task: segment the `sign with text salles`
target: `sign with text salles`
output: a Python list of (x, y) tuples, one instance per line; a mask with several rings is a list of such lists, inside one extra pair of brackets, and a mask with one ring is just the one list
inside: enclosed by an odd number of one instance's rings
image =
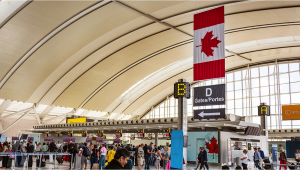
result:
[(194, 93), (193, 106), (198, 106), (217, 105), (225, 105), (225, 84), (219, 84), (221, 85), (216, 85), (199, 87), (195, 87), (194, 89)]
[(225, 108), (222, 108), (218, 109), (208, 109), (194, 110), (194, 119), (212, 119), (221, 118), (225, 118)]
[(282, 106), (282, 120), (299, 120), (300, 118), (300, 105), (286, 105)]

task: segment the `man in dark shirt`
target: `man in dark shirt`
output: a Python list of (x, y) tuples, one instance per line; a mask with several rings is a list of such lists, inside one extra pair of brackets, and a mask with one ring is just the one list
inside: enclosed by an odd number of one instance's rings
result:
[(151, 142), (149, 146), (147, 148), (147, 157), (145, 159), (146, 161), (145, 170), (150, 168), (152, 154), (154, 154), (156, 153), (152, 152), (153, 148), (152, 149), (153, 143)]
[(28, 167), (32, 167), (32, 154), (34, 151), (34, 146), (33, 146), (31, 141), (27, 143), (29, 144), (27, 148), (27, 153), (29, 154)]
[(125, 147), (128, 151), (131, 151), (131, 148), (129, 144)]

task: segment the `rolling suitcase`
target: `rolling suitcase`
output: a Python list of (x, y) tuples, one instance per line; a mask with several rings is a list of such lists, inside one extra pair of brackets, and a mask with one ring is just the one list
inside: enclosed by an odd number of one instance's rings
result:
[[(36, 166), (38, 169), (40, 162), (40, 160), (38, 159), (36, 159)], [(45, 167), (46, 163), (45, 161), (41, 161), (41, 167)]]
[(12, 159), (8, 159), (6, 168), (11, 168), (12, 163)]
[(63, 162), (63, 157), (61, 156), (57, 156), (57, 159), (56, 157), (58, 164), (62, 164)]

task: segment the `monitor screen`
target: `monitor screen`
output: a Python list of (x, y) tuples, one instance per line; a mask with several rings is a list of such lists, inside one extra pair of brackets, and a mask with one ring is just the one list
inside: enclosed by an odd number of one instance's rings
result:
[(103, 142), (103, 138), (96, 138), (96, 142)]
[(58, 137), (59, 137), (59, 133), (56, 133), (55, 136)]
[(116, 133), (116, 137), (122, 137), (122, 133)]
[(72, 137), (72, 133), (68, 133), (68, 137)]
[(63, 142), (69, 142), (69, 138), (63, 138)]
[(170, 133), (163, 133), (163, 137), (166, 138), (170, 137)]
[(22, 134), (21, 139), (27, 139), (28, 135), (29, 134)]
[(32, 137), (28, 137), (28, 141), (33, 141), (35, 139)]
[(47, 141), (51, 141), (53, 139), (51, 138), (46, 138), (43, 140)]
[(69, 141), (75, 142), (75, 138), (69, 138)]
[(92, 139), (86, 139), (86, 142), (92, 142)]
[(12, 140), (19, 140), (19, 137), (12, 137)]
[(86, 133), (82, 133), (82, 137), (86, 137)]
[(48, 134), (44, 134), (44, 137), (48, 137)]
[(137, 137), (139, 138), (143, 138), (144, 137), (144, 133), (137, 133)]
[(98, 133), (97, 136), (99, 137), (103, 137), (103, 133)]
[(114, 139), (113, 143), (120, 143), (120, 139)]

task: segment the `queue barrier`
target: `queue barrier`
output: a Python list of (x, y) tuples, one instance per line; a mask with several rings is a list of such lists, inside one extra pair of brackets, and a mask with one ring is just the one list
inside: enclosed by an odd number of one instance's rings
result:
[[(265, 170), (271, 170), (269, 169), (274, 170), (274, 166), (283, 166), (294, 167), (295, 170), (297, 170), (298, 167), (300, 167), (300, 165), (295, 164), (297, 165), (285, 164), (281, 164), (267, 163), (263, 163), (263, 165), (270, 165), (272, 166), (268, 169)], [(265, 166), (261, 167), (262, 169), (266, 169), (263, 167)]]
[[(56, 165), (56, 157), (58, 156), (71, 155), (71, 165), (73, 164), (73, 154), (67, 153), (48, 152), (44, 153), (45, 152), (31, 153), (15, 152), (7, 152), (3, 153), (0, 153), (0, 156), (8, 156), (10, 160), (12, 156), (14, 157), (13, 170), (17, 169), (16, 168), (16, 166), (17, 156), (21, 156), (23, 160), (24, 156), (25, 156), (25, 160), (27, 157), (27, 161), (26, 169), (28, 170), (28, 164), (29, 156), (39, 156), (40, 163), (39, 164), (39, 170), (41, 167), (41, 163), (43, 155), (44, 156), (49, 156), (49, 157), (54, 155), (54, 167), (53, 169), (58, 169), (55, 167)], [(71, 166), (71, 170), (72, 170), (72, 166)]]

